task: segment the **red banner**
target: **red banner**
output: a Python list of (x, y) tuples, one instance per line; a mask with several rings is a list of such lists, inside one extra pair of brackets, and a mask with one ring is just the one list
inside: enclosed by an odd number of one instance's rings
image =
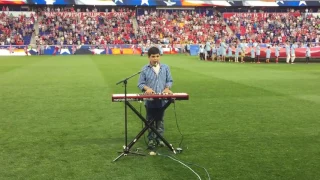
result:
[(229, 17), (235, 16), (239, 18), (244, 18), (248, 17), (257, 18), (266, 18), (270, 16), (271, 15), (284, 16), (293, 15), (297, 17), (298, 16), (300, 16), (300, 13), (299, 12), (295, 12), (293, 13), (223, 13), (223, 17), (226, 18), (231, 18)]
[(126, 12), (45, 12), (45, 15), (49, 17), (58, 16), (65, 18), (66, 17), (80, 17), (82, 18), (86, 16), (92, 17), (101, 16), (106, 16), (110, 15), (115, 16), (121, 16), (119, 17), (129, 14)]

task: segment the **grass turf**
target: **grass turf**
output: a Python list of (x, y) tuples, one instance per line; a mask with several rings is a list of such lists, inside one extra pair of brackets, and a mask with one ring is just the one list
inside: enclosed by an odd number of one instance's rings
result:
[[(133, 156), (123, 157), (114, 163), (110, 162), (116, 158), (124, 143), (124, 126), (123, 103), (111, 103), (111, 95), (115, 93), (123, 93), (123, 87), (114, 85), (120, 80), (140, 70), (148, 61), (146, 57), (134, 56), (90, 56), (1, 57), (0, 64), (0, 179), (160, 179), (198, 179), (191, 171), (171, 159), (160, 156)], [(319, 119), (320, 95), (320, 64), (242, 64), (203, 62), (194, 57), (178, 55), (176, 56), (163, 56), (161, 61), (171, 66), (174, 81), (173, 92), (187, 92), (190, 96), (190, 101), (180, 101), (176, 103), (176, 111), (180, 128), (184, 137), (182, 154), (176, 155), (180, 160), (197, 164), (206, 167), (212, 179), (317, 179), (320, 175), (320, 123)], [(177, 148), (181, 138), (176, 126), (174, 109), (171, 105), (165, 114), (166, 139)], [(128, 140), (132, 140), (141, 128), (141, 122), (129, 109), (128, 132)], [(128, 93), (138, 93), (137, 84), (137, 77), (128, 81)], [(147, 154), (145, 142), (142, 137), (131, 149), (140, 148), (142, 153)], [(203, 169), (190, 165), (205, 180), (207, 175)], [(173, 155), (165, 146), (158, 152)], [(140, 108), (140, 103), (133, 103), (136, 108)]]

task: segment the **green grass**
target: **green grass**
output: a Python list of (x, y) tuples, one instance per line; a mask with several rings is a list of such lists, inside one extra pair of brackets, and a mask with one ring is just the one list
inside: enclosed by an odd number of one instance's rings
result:
[[(195, 175), (185, 167), (170, 159), (162, 156), (126, 156), (113, 163), (124, 143), (124, 107), (122, 103), (111, 103), (111, 95), (115, 93), (123, 93), (123, 87), (115, 84), (120, 80), (137, 72), (148, 62), (147, 57), (133, 56), (56, 56), (32, 57), (1, 57), (0, 62), (0, 179), (133, 179), (174, 180), (198, 179)], [(176, 111), (180, 128), (184, 137), (182, 154), (174, 155), (181, 160), (201, 165), (208, 170), (212, 179), (262, 179), (267, 180), (318, 179), (320, 166), (320, 64), (244, 64), (201, 62), (196, 57), (182, 56), (163, 56), (161, 61), (171, 66), (174, 81), (173, 92), (187, 92), (190, 96), (190, 101), (180, 101), (176, 103)], [(179, 144), (181, 137), (177, 129), (173, 105), (166, 110), (165, 123), (165, 138), (176, 147)], [(141, 121), (129, 110), (128, 125), (128, 137), (130, 142), (141, 129)], [(138, 77), (133, 77), (128, 83), (128, 93), (139, 93), (136, 86)], [(142, 153), (148, 154), (144, 140), (142, 137), (133, 147), (132, 151), (140, 147)], [(191, 166), (202, 178), (206, 179), (205, 171), (197, 166)], [(160, 153), (173, 155), (166, 147), (158, 149)], [(141, 107), (139, 103), (132, 103), (137, 108)]]

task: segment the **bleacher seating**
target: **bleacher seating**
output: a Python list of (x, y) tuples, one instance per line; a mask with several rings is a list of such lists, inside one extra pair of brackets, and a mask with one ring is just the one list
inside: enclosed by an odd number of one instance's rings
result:
[(300, 13), (299, 11), (290, 11), (292, 12), (280, 13), (272, 13), (268, 14), (268, 16), (251, 13), (247, 13), (237, 14), (230, 16), (225, 16), (225, 20), (230, 28), (239, 39), (244, 39), (248, 42), (274, 43), (283, 43), (287, 41), (287, 40), (297, 42), (319, 42), (318, 31), (317, 25), (319, 21), (318, 19), (309, 14)]
[(223, 36), (229, 36), (227, 32), (223, 23), (223, 18), (222, 18), (211, 10), (195, 11), (197, 10), (154, 10), (144, 10), (144, 12), (139, 11), (137, 18), (139, 26), (138, 37), (139, 41), (143, 41), (145, 43), (152, 42), (157, 43), (159, 42), (167, 44), (172, 43), (184, 43), (191, 42), (195, 43), (204, 42), (210, 39), (216, 41)]
[[(188, 42), (199, 43), (203, 43), (207, 41), (212, 41), (219, 42), (223, 36), (227, 42), (231, 42), (235, 39), (244, 39), (248, 42), (275, 43), (281, 43), (286, 41), (319, 42), (318, 25), (320, 21), (318, 18), (296, 11), (280, 9), (281, 13), (272, 13), (268, 16), (235, 16), (237, 15), (225, 17), (217, 11), (210, 9), (178, 10), (177, 9), (169, 10), (148, 9), (138, 8), (136, 11), (128, 8), (121, 8), (100, 14), (91, 12), (97, 12), (96, 8), (92, 11), (87, 8), (81, 10), (86, 12), (79, 16), (75, 16), (62, 12), (80, 13), (80, 9), (68, 8), (61, 8), (51, 9), (46, 7), (38, 10), (37, 14), (41, 17), (39, 23), (39, 35), (36, 39), (37, 44), (49, 45), (58, 44), (70, 45), (71, 44), (90, 44), (95, 45), (108, 44), (128, 44), (147, 43), (149, 42), (169, 44), (175, 43), (184, 44)], [(34, 17), (27, 18), (26, 16), (11, 17), (7, 11), (0, 14), (0, 42), (7, 44), (18, 45), (30, 43), (33, 31)], [(137, 18), (138, 27), (136, 34), (133, 25), (133, 18)], [(231, 29), (232, 33), (227, 32), (225, 24)], [(227, 9), (223, 9), (224, 13), (228, 13)], [(256, 13), (261, 13), (262, 9), (256, 11)], [(52, 12), (52, 10), (56, 11), (48, 15), (47, 12)], [(239, 14), (246, 14), (244, 10)], [(12, 42), (7, 42), (8, 38)]]
[(26, 15), (21, 15), (17, 17), (10, 15), (10, 12), (4, 12), (4, 11), (0, 13), (0, 42), (4, 45), (10, 45), (8, 44), (17, 45), (25, 45), (30, 44), (31, 37), (34, 30), (33, 26), (34, 22), (34, 18), (33, 16), (29, 17), (24, 16)]
[(137, 43), (135, 39), (134, 30), (132, 24), (132, 19), (135, 15), (135, 12), (128, 9), (123, 9), (119, 12), (111, 11), (113, 12), (95, 13), (83, 13), (80, 15), (74, 12), (74, 14), (55, 13), (51, 13), (51, 15), (44, 15), (42, 20), (39, 24), (39, 33), (40, 37), (37, 38), (39, 44), (50, 44), (48, 45), (57, 44), (62, 44), (66, 45), (75, 44), (90, 44), (94, 45), (107, 44), (126, 44)]

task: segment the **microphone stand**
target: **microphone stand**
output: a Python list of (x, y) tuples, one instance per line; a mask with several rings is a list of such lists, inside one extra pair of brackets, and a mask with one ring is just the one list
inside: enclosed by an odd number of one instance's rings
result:
[(127, 135), (127, 107), (129, 103), (127, 100), (127, 86), (128, 80), (137, 75), (141, 73), (143, 71), (140, 71), (136, 73), (116, 83), (116, 85), (118, 85), (122, 83), (124, 84), (124, 93), (125, 99), (124, 97), (125, 107), (125, 144), (123, 148), (123, 152), (119, 152), (122, 153), (115, 159), (112, 161), (114, 162), (120, 158), (120, 157), (125, 156), (126, 156), (131, 153), (132, 154), (142, 155), (144, 154), (134, 153), (130, 152), (130, 149), (128, 148)]

